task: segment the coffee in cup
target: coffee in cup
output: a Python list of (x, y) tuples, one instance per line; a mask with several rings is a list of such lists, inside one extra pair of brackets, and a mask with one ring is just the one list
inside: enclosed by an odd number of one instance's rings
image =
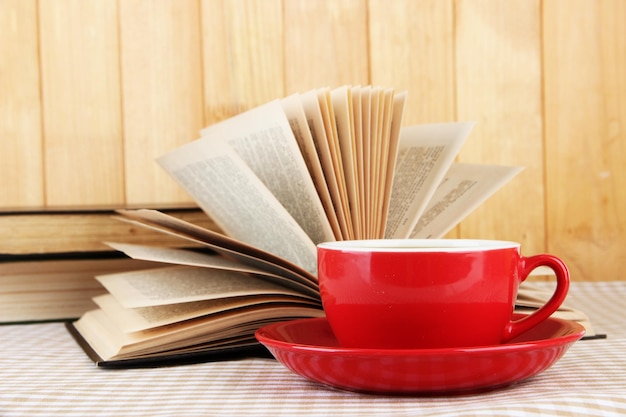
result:
[[(413, 349), (486, 346), (502, 344), (535, 326), (547, 318), (560, 307), (567, 294), (569, 286), (569, 274), (566, 265), (556, 256), (545, 254), (521, 256), (519, 243), (493, 240), (449, 239), (383, 239), (328, 242), (318, 244), (318, 278), (324, 310), (332, 330), (342, 347), (386, 349)], [(542, 265), (555, 271), (557, 284), (552, 297), (537, 311), (518, 320), (513, 320), (513, 310), (519, 287), (532, 271)]]

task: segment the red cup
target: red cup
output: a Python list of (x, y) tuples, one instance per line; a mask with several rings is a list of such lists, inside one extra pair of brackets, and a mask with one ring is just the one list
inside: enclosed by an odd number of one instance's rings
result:
[[(342, 347), (392, 349), (414, 349), (496, 345), (506, 342), (542, 322), (558, 309), (566, 297), (569, 286), (569, 274), (566, 265), (557, 257), (547, 254), (526, 257), (520, 255), (520, 243), (491, 240), (446, 239), (386, 239), (372, 240), (327, 242), (318, 245), (318, 278), (324, 310), (333, 332)], [(520, 284), (539, 266), (549, 267), (556, 273), (557, 285), (552, 297), (537, 311), (519, 320), (512, 321), (514, 305)]]

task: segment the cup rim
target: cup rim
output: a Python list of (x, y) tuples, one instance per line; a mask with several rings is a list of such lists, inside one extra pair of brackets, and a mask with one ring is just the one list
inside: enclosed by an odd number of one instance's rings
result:
[(380, 252), (453, 252), (482, 251), (520, 248), (521, 244), (517, 242), (501, 240), (481, 239), (463, 239), (446, 238), (442, 239), (374, 239), (334, 241), (324, 242), (317, 244), (318, 249), (341, 251)]

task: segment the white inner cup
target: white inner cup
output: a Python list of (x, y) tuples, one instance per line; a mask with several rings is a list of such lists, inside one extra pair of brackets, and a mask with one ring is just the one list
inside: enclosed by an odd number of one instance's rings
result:
[(349, 240), (319, 243), (318, 247), (331, 250), (371, 251), (384, 252), (439, 252), (443, 251), (450, 252), (457, 252), (483, 250), (489, 250), (511, 248), (516, 248), (520, 247), (520, 243), (509, 241), (470, 239), (371, 239), (369, 240)]

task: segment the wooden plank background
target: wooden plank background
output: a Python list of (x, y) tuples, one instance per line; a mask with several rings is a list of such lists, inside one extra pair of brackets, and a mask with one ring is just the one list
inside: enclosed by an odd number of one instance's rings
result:
[(154, 163), (154, 157), (195, 138), (200, 128), (272, 99), (316, 87), (349, 84), (380, 84), (410, 91), (405, 124), (475, 119), (478, 125), (460, 156), (461, 161), (525, 165), (526, 170), (461, 224), (451, 236), (520, 240), (526, 254), (548, 251), (561, 256), (570, 266), (574, 280), (626, 280), (621, 263), (626, 256), (626, 4), (623, 0), (165, 0), (0, 0), (0, 208), (36, 209), (41, 207), (111, 205), (169, 205), (190, 200)]

